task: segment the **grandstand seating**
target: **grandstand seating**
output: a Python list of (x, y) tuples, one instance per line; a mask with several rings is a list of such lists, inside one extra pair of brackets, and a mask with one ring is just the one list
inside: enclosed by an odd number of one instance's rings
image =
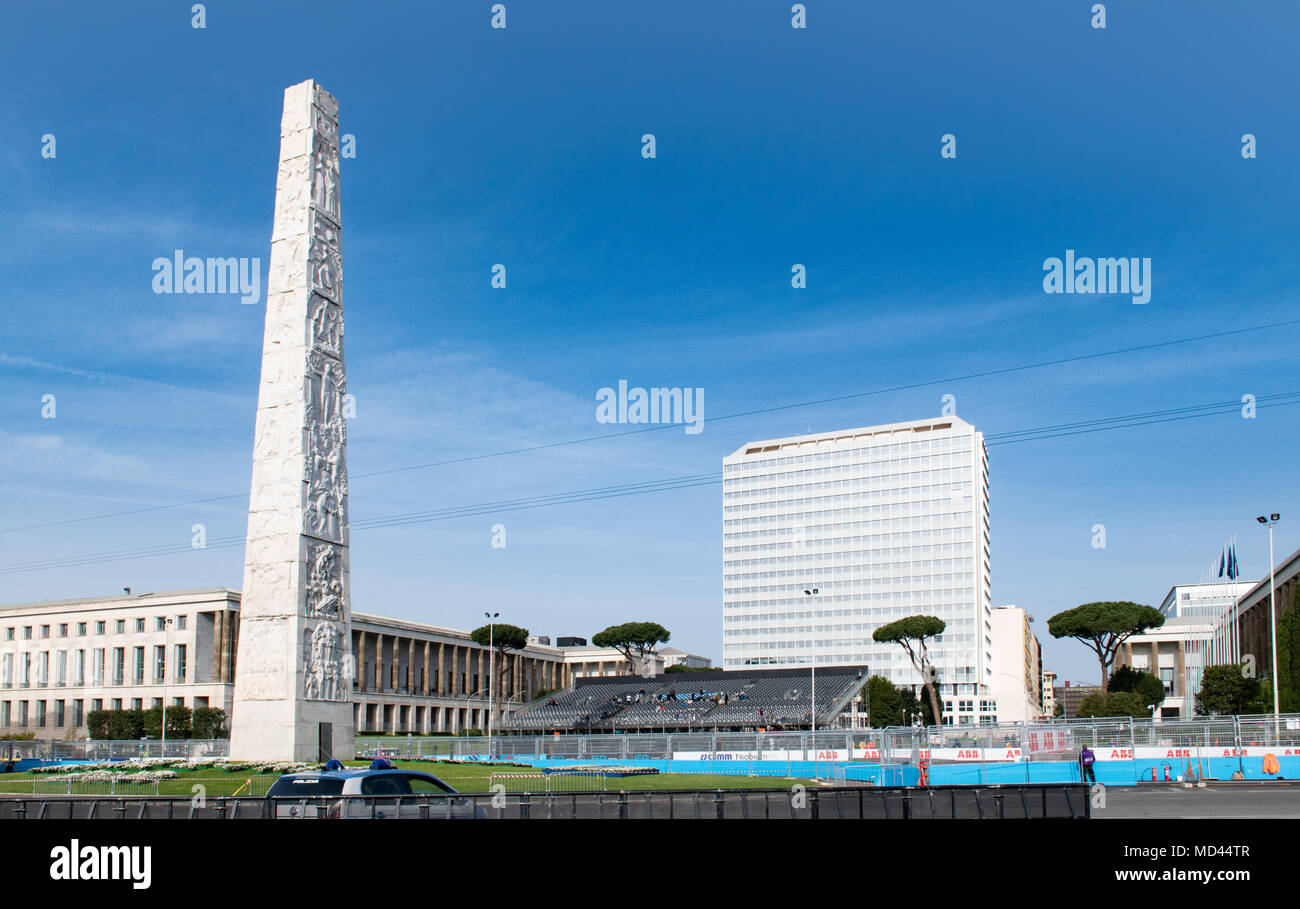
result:
[(507, 728), (516, 724), (516, 720), (526, 716), (529, 723), (519, 728), (538, 729), (581, 729), (594, 728), (607, 718), (620, 710), (626, 702), (622, 700), (624, 695), (637, 693), (648, 684), (654, 685), (655, 679), (631, 678), (604, 679), (608, 684), (597, 686), (581, 685), (537, 700), (523, 711), (509, 718), (506, 723)]
[[(785, 728), (807, 727), (811, 719), (811, 679), (809, 671), (801, 669), (669, 673), (655, 678), (625, 677), (580, 679), (575, 686), (540, 699), (507, 719), (504, 728), (524, 731), (547, 730), (592, 731), (677, 730)], [(866, 672), (863, 667), (833, 667), (817, 672), (817, 724), (824, 725), (843, 710), (865, 684)]]

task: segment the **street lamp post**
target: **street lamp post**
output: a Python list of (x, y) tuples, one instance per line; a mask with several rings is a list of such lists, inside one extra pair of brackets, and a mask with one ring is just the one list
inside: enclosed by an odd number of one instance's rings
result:
[(1280, 729), (1279, 718), (1280, 708), (1279, 687), (1280, 675), (1277, 651), (1277, 622), (1275, 600), (1274, 559), (1273, 544), (1273, 525), (1281, 518), (1279, 513), (1271, 513), (1268, 517), (1258, 516), (1257, 521), (1267, 527), (1269, 532), (1269, 568), (1270, 590), (1270, 615), (1274, 720), (1274, 745), (1280, 741)]
[(484, 616), (489, 618), (489, 706), (487, 727), (488, 745), (488, 757), (490, 761), (493, 755), (492, 744), (493, 721), (495, 710), (494, 687), (495, 670), (494, 665), (494, 629), (493, 620), (499, 616), (499, 612), (495, 613), (484, 612)]
[[(813, 742), (814, 752), (816, 748), (815, 738), (816, 726), (816, 698), (815, 665), (815, 653), (816, 645), (814, 636), (813, 649), (814, 652), (810, 655), (811, 667), (811, 701), (810, 730), (814, 736)], [(806, 588), (803, 593), (809, 597), (814, 597), (819, 594), (818, 588)]]
[(166, 710), (168, 693), (167, 688), (167, 671), (169, 640), (169, 632), (173, 621), (172, 617), (166, 617), (164, 624), (165, 636), (163, 650), (162, 682), (163, 686), (161, 726), (161, 748), (160, 757), (165, 757), (166, 731)]

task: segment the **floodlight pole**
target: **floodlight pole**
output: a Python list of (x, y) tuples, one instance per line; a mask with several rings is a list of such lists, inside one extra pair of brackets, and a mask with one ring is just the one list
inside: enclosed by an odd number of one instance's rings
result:
[[(815, 670), (815, 655), (816, 643), (814, 637), (813, 646), (813, 651), (810, 655), (811, 669), (811, 700), (810, 731), (813, 735), (812, 741), (814, 752), (816, 751), (815, 737), (816, 727), (816, 693)], [(813, 597), (817, 596), (818, 592), (818, 587), (804, 590), (806, 596)]]
[(494, 666), (494, 631), (493, 618), (499, 617), (499, 613), (493, 613), (485, 612), (484, 615), (489, 618), (489, 703), (487, 727), (487, 756), (490, 762), (493, 754), (492, 745), (493, 721), (495, 711), (494, 684), (495, 671)]
[(169, 630), (173, 621), (171, 617), (166, 617), (164, 625), (165, 635), (163, 649), (163, 668), (162, 679), (163, 689), (161, 723), (161, 734), (160, 757), (165, 758), (166, 730), (167, 682), (167, 675), (169, 639)]
[(1269, 533), (1270, 623), (1271, 632), (1273, 707), (1274, 705), (1274, 746), (1280, 742), (1280, 725), (1279, 721), (1280, 705), (1279, 689), (1280, 685), (1280, 670), (1277, 651), (1277, 627), (1273, 537), (1273, 526), (1279, 518), (1279, 514), (1272, 514), (1267, 522), (1261, 516), (1260, 521), (1266, 523)]

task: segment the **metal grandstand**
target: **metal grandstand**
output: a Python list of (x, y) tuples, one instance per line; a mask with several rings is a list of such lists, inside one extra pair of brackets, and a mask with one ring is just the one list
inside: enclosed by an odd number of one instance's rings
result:
[[(507, 719), (503, 728), (520, 731), (651, 731), (660, 732), (790, 730), (807, 729), (813, 726), (813, 676), (809, 669), (785, 669), (671, 673), (656, 677), (603, 677), (579, 679), (576, 684), (539, 699)], [(816, 711), (815, 726), (824, 728), (845, 710), (867, 682), (867, 667), (839, 666), (817, 671), (815, 681)]]

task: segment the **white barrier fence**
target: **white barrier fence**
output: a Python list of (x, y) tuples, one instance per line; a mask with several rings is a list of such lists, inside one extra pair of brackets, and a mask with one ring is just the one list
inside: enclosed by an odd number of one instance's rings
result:
[(357, 738), (358, 756), (405, 756), (459, 760), (565, 758), (602, 760), (823, 761), (867, 760), (894, 763), (918, 759), (924, 753), (931, 761), (954, 762), (1046, 760), (1075, 755), (1085, 744), (1103, 760), (1135, 758), (1172, 759), (1199, 755), (1231, 757), (1270, 753), (1281, 755), (1300, 754), (1300, 715), (1208, 717), (1164, 721), (1117, 718), (1053, 721), (979, 726), (900, 727), (810, 732), (751, 733), (711, 732), (663, 734), (618, 733), (586, 734), (498, 735), (491, 740), (491, 755), (486, 737), (389, 736)]
[(608, 790), (606, 773), (587, 771), (558, 771), (554, 772), (496, 772), (489, 775), (489, 792), (500, 792), (508, 794), (539, 794), (579, 792), (603, 792)]

